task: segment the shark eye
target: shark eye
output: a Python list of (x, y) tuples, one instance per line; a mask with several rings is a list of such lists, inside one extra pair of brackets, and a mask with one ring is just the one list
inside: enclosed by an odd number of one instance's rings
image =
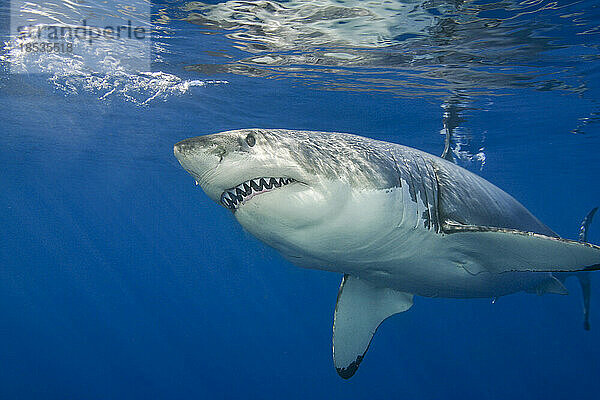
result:
[(254, 134), (251, 133), (246, 136), (245, 140), (248, 145), (248, 146), (252, 147), (255, 145), (256, 141)]

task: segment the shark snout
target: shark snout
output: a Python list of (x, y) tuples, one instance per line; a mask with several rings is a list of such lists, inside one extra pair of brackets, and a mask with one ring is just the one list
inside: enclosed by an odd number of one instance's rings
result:
[(206, 175), (216, 168), (221, 161), (225, 152), (207, 136), (200, 136), (182, 140), (174, 145), (174, 154), (183, 168), (194, 177), (197, 182), (201, 184), (204, 182)]
[(177, 158), (183, 157), (187, 155), (208, 149), (210, 146), (210, 140), (205, 136), (195, 137), (186, 139), (179, 142), (174, 145), (174, 153)]

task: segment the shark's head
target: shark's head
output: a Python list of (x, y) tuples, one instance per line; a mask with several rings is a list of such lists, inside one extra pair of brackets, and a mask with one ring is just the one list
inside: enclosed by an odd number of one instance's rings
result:
[(174, 153), (181, 164), (193, 177), (211, 199), (234, 212), (236, 219), (250, 232), (269, 244), (280, 249), (293, 247), (294, 235), (306, 235), (307, 231), (316, 231), (324, 225), (332, 223), (352, 198), (356, 191), (394, 187), (397, 181), (397, 175), (387, 153), (375, 150), (367, 139), (352, 135), (283, 130), (243, 129), (185, 139), (174, 146)]

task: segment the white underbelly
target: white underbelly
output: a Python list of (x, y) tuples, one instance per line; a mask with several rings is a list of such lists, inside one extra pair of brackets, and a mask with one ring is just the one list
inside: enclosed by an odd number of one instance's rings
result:
[[(344, 186), (336, 188), (335, 183), (330, 183), (331, 192), (345, 194), (338, 197), (330, 212), (316, 223), (295, 228), (279, 223), (282, 219), (276, 213), (279, 203), (274, 202), (276, 196), (263, 195), (262, 206), (269, 209), (269, 214), (256, 216), (256, 210), (240, 209), (235, 216), (245, 228), (257, 237), (278, 250), (289, 260), (298, 266), (344, 273), (364, 278), (380, 286), (429, 297), (494, 297), (534, 288), (547, 278), (549, 274), (524, 272), (493, 273), (485, 271), (485, 261), (471, 257), (469, 253), (461, 252), (448, 236), (437, 233), (424, 222), (423, 216), (428, 207), (420, 200), (412, 202), (407, 183), (400, 188), (351, 192)], [(289, 211), (285, 211), (286, 221), (291, 219)], [(302, 220), (303, 215), (299, 214), (296, 219)]]

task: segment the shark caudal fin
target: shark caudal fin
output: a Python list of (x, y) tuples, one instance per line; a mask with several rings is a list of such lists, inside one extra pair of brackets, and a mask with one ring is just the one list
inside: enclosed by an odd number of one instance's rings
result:
[[(581, 287), (583, 300), (583, 309), (584, 317), (583, 326), (585, 330), (590, 330), (589, 314), (590, 308), (591, 284), (591, 272), (578, 272), (576, 273), (561, 273), (556, 276), (563, 283), (568, 277), (573, 276), (577, 277)], [(581, 224), (579, 232), (579, 242), (587, 243), (587, 237), (590, 226), (594, 216), (599, 207), (595, 207), (586, 215)]]
[[(582, 290), (584, 313), (584, 330), (590, 330), (589, 314), (591, 290), (591, 277), (590, 272), (583, 272), (581, 273), (575, 274), (579, 281)], [(588, 213), (581, 223), (579, 235), (579, 241), (583, 242), (587, 242), (587, 235), (590, 225), (595, 214), (599, 207), (595, 207)]]

